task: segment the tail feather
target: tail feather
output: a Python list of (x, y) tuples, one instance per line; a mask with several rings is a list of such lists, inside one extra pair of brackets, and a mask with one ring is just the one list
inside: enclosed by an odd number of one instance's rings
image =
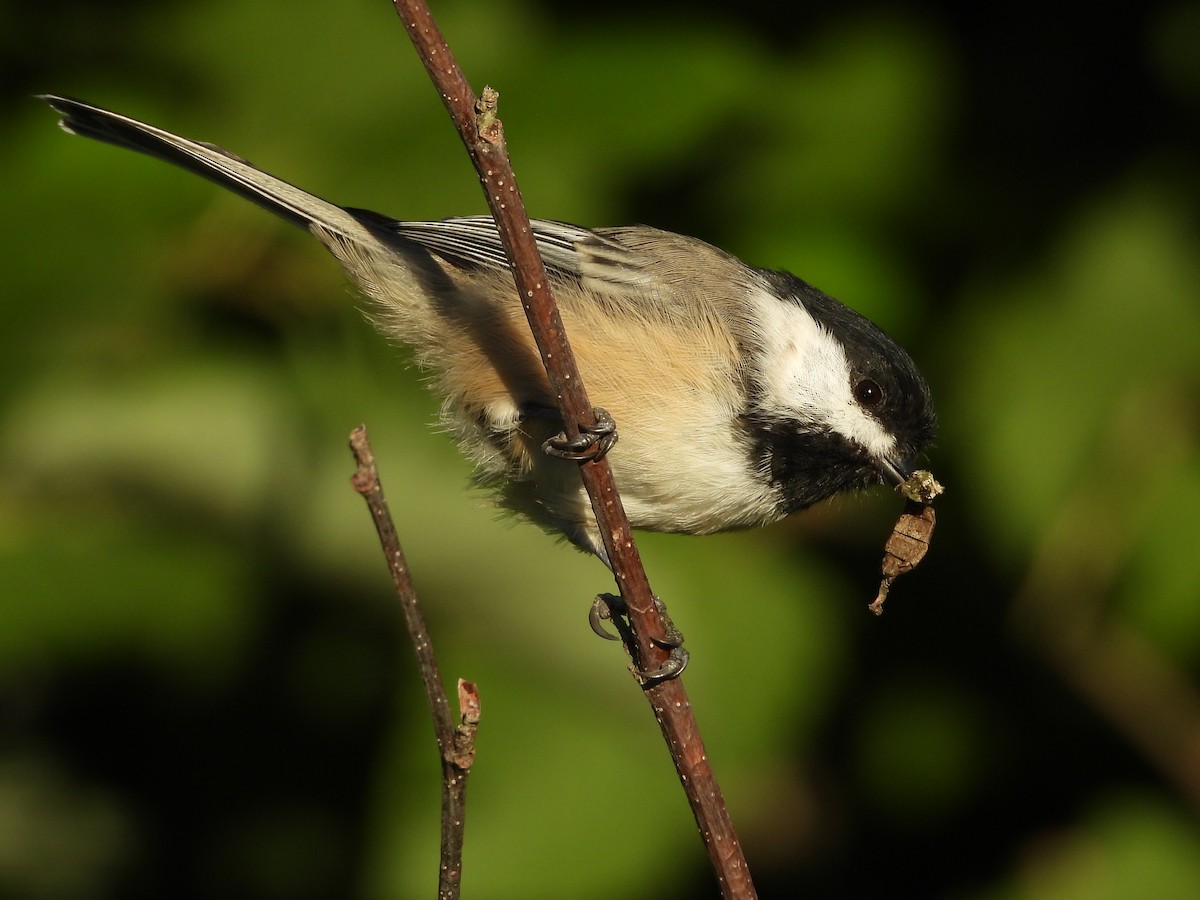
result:
[(65, 131), (139, 152), (171, 163), (206, 178), (305, 229), (310, 229), (314, 223), (329, 231), (351, 239), (363, 239), (369, 233), (363, 224), (343, 209), (262, 171), (241, 158), (212, 144), (189, 140), (123, 115), (70, 98), (53, 95), (41, 95), (40, 99), (44, 100), (62, 116), (60, 124)]

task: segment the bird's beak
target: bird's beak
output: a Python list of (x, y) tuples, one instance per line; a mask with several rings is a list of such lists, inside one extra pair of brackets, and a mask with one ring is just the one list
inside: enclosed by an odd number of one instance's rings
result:
[(886, 483), (894, 487), (898, 487), (906, 481), (915, 468), (910, 461), (885, 459), (878, 461), (878, 467)]

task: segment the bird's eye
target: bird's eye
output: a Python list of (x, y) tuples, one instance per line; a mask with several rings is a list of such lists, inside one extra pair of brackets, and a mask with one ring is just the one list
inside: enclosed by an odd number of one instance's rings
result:
[(883, 391), (877, 383), (870, 379), (862, 379), (853, 386), (853, 393), (856, 400), (861, 406), (869, 408), (876, 406), (883, 400)]

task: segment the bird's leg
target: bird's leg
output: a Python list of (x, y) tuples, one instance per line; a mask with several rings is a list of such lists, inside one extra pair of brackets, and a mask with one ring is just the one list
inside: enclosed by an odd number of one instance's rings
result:
[[(589, 614), (589, 622), (596, 633), (609, 640), (621, 639), (630, 656), (635, 662), (634, 672), (645, 689), (677, 677), (683, 672), (689, 662), (689, 654), (683, 646), (683, 636), (670, 618), (662, 601), (655, 595), (653, 601), (664, 626), (664, 639), (653, 641), (659, 647), (669, 652), (668, 658), (656, 669), (648, 670), (637, 667), (637, 648), (624, 601), (618, 595), (601, 594), (596, 597)], [(603, 627), (603, 620), (611, 620), (618, 631), (618, 637), (608, 633)]]
[[(597, 635), (610, 640), (621, 640), (635, 665), (634, 672), (645, 689), (681, 675), (689, 660), (689, 654), (683, 647), (683, 637), (670, 618), (662, 601), (655, 595), (653, 601), (663, 623), (664, 637), (654, 643), (669, 654), (662, 665), (652, 670), (637, 667), (637, 646), (624, 602), (618, 595), (602, 594), (596, 597), (589, 613), (589, 625)], [(616, 443), (618, 438), (615, 421), (605, 409), (597, 407), (593, 410), (595, 425), (581, 428), (578, 437), (568, 438), (564, 431), (544, 441), (542, 451), (552, 457), (579, 462), (602, 459)], [(543, 405), (526, 404), (522, 406), (522, 416), (561, 423), (561, 416), (557, 410)], [(611, 568), (603, 547), (588, 541), (575, 541), (578, 545), (595, 553)], [(603, 620), (611, 620), (619, 633), (614, 636), (603, 627)]]

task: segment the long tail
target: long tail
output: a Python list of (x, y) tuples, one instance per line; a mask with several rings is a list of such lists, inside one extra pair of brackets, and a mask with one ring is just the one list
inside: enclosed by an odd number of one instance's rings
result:
[(359, 220), (345, 210), (304, 191), (255, 167), (239, 157), (212, 144), (193, 141), (117, 113), (73, 99), (54, 95), (40, 96), (62, 116), (60, 124), (65, 131), (140, 152), (174, 164), (210, 180), (308, 230), (315, 226), (351, 241), (370, 240), (370, 232)]

